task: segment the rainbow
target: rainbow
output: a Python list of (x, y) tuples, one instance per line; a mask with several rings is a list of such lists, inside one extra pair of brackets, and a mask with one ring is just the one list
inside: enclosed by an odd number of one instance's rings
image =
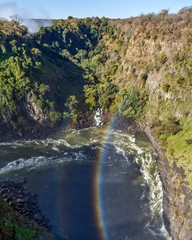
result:
[(97, 226), (99, 233), (99, 239), (103, 240), (107, 240), (108, 238), (108, 236), (104, 218), (103, 204), (102, 199), (101, 192), (102, 194), (102, 163), (104, 162), (105, 158), (104, 150), (103, 152), (102, 150), (104, 149), (105, 145), (108, 141), (107, 140), (109, 139), (115, 120), (115, 116), (116, 118), (117, 114), (115, 114), (109, 123), (105, 128), (104, 131), (104, 135), (105, 135), (103, 143), (100, 149), (99, 150), (97, 158), (98, 159), (95, 172), (94, 179), (94, 200), (95, 198), (94, 209)]

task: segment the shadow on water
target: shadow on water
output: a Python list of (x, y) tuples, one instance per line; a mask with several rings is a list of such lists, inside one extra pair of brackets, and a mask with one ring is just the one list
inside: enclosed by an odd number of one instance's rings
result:
[(31, 172), (28, 178), (28, 184), (29, 188), (38, 193), (41, 207), (51, 221), (53, 232), (57, 240), (63, 239), (80, 240), (99, 240), (94, 208), (96, 203), (94, 198), (93, 179), (96, 161), (95, 161), (95, 151), (91, 151), (90, 147), (82, 147), (73, 151), (89, 154), (89, 159), (79, 162), (71, 162), (67, 164), (63, 164), (58, 167), (50, 169)]
[(80, 239), (84, 240), (93, 239), (98, 239), (97, 228), (95, 220), (94, 211), (94, 205), (95, 201), (93, 191), (93, 186), (92, 186), (94, 171), (94, 164), (86, 164), (82, 163), (82, 164), (78, 166), (78, 172), (74, 174), (74, 171), (77, 171), (77, 167), (75, 163), (68, 166), (67, 172), (67, 176), (66, 178), (70, 179), (67, 184), (63, 185), (61, 180), (59, 190), (60, 188), (60, 194), (64, 197), (59, 199), (62, 204), (62, 211), (61, 215), (64, 216), (66, 220), (59, 226), (66, 230), (67, 235), (69, 239), (75, 239), (73, 240)]

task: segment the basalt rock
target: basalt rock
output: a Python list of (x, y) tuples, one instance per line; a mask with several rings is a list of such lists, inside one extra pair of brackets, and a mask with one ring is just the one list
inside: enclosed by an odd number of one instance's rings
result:
[[(90, 127), (92, 126), (96, 126), (95, 119), (94, 119), (96, 112), (97, 111), (88, 111), (84, 113), (83, 113), (78, 116), (77, 120), (69, 124), (68, 128), (76, 129), (77, 130)], [(101, 124), (99, 125), (103, 125), (107, 123), (108, 123), (111, 117), (111, 113), (109, 112), (105, 112), (103, 109), (101, 119)]]

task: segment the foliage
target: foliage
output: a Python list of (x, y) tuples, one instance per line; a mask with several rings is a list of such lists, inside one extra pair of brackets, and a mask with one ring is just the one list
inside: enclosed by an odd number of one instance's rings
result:
[(178, 14), (187, 14), (185, 13), (190, 14), (192, 13), (192, 7), (191, 6), (189, 7), (185, 7), (179, 10)]
[(166, 63), (168, 59), (166, 54), (163, 52), (159, 54), (159, 56), (158, 54), (156, 58), (158, 62), (159, 61), (161, 64), (165, 64)]
[(52, 123), (54, 123), (60, 120), (61, 118), (61, 113), (55, 111), (51, 111), (49, 114), (50, 119)]
[(171, 135), (167, 138), (167, 142), (168, 156), (171, 163), (173, 163), (173, 159), (177, 159), (177, 161), (176, 163), (178, 167), (182, 167), (184, 170), (186, 176), (186, 180), (188, 181), (190, 187), (192, 188), (192, 177), (191, 172), (192, 166), (191, 157), (192, 159), (191, 142), (192, 127), (192, 123), (189, 118), (184, 125), (181, 131), (180, 131), (173, 135)]
[[(14, 21), (0, 21), (0, 119), (12, 129), (20, 128), (25, 129), (30, 125), (33, 111), (43, 117), (43, 123), (54, 125), (61, 119), (61, 112), (67, 118), (77, 119), (78, 115), (89, 109), (93, 110), (99, 106), (106, 110), (115, 111), (121, 101), (120, 112), (128, 117), (152, 119), (154, 115), (157, 119), (152, 124), (159, 138), (164, 140), (165, 145), (170, 137), (175, 137), (182, 132), (186, 118), (191, 115), (190, 105), (192, 80), (191, 41), (191, 28), (190, 7), (182, 9), (178, 15), (168, 14), (168, 10), (163, 10), (158, 14), (141, 15), (140, 17), (120, 20), (115, 20), (97, 17), (81, 19), (77, 19), (69, 16), (67, 20), (54, 20), (53, 26), (41, 28), (39, 32), (29, 38), (25, 27), (21, 26)], [(187, 137), (184, 141), (186, 145), (190, 146), (191, 137)], [(183, 47), (177, 47), (180, 40)], [(174, 47), (166, 48), (166, 44)], [(159, 86), (163, 90), (159, 92)]]
[(78, 102), (76, 98), (77, 97), (73, 95), (68, 97), (66, 102), (65, 105), (69, 110), (69, 112), (64, 112), (63, 117), (65, 118), (70, 117), (74, 120), (76, 120), (78, 111)]
[(162, 89), (166, 92), (168, 92), (170, 87), (170, 84), (168, 83), (163, 83), (162, 85)]
[(47, 92), (50, 92), (50, 87), (48, 85), (42, 84), (39, 86), (39, 93), (44, 96)]
[(145, 113), (145, 108), (147, 104), (148, 100), (148, 95), (146, 91), (140, 92), (137, 89), (133, 88), (129, 88), (131, 89), (128, 89), (124, 96), (124, 100), (119, 110), (124, 115), (128, 117), (134, 117), (139, 118), (143, 117), (144, 111)]
[(160, 135), (169, 134), (173, 134), (173, 135), (177, 133), (182, 130), (180, 123), (180, 119), (179, 121), (176, 117), (169, 116), (171, 117), (167, 117), (169, 118), (163, 120), (160, 125), (156, 130), (159, 136)]
[[(145, 118), (150, 124), (159, 140), (161, 140), (168, 151), (169, 163), (175, 161), (176, 165), (184, 168), (187, 178), (192, 188), (191, 159), (192, 130), (191, 121), (192, 56), (191, 51), (192, 37), (191, 30), (192, 24), (191, 15), (191, 7), (180, 9), (179, 14), (168, 14), (168, 10), (163, 10), (158, 14), (150, 14), (128, 19), (112, 19), (93, 17), (94, 18), (77, 19), (69, 16), (67, 20), (54, 20), (53, 26), (41, 28), (39, 32), (32, 36), (28, 36), (26, 27), (20, 25), (15, 21), (0, 21), (0, 121), (2, 131), (4, 124), (11, 130), (24, 129), (43, 119), (43, 124), (54, 125), (61, 121), (62, 112), (64, 118), (70, 118), (75, 121), (82, 112), (100, 107), (108, 111), (116, 111), (120, 103), (119, 111), (125, 116), (140, 119)], [(25, 226), (18, 224), (19, 228), (13, 226), (18, 236), (24, 235), (23, 239), (27, 239), (29, 233)], [(8, 228), (4, 231), (9, 235), (0, 238), (5, 239), (9, 237), (13, 228)], [(15, 224), (14, 219), (10, 219), (10, 222)], [(40, 115), (33, 118), (36, 113)]]
[(18, 217), (18, 212), (16, 216), (16, 214), (14, 210), (8, 203), (1, 199), (0, 200), (0, 207), (1, 205), (0, 212), (0, 238), (5, 240), (9, 240), (13, 239), (18, 240), (25, 240), (42, 239), (41, 236), (43, 236), (45, 231), (35, 223), (34, 222), (27, 219), (23, 219), (22, 217)]
[(98, 98), (98, 92), (96, 86), (92, 86), (86, 85), (84, 87), (85, 96), (86, 100), (85, 98), (85, 103), (88, 104), (89, 109), (92, 110), (97, 106)]
[(117, 86), (109, 82), (104, 83), (106, 84), (99, 84), (98, 87), (98, 103), (100, 107), (106, 110), (108, 110), (110, 106), (113, 102), (115, 98), (118, 91), (119, 91)]
[(182, 86), (186, 83), (186, 79), (184, 77), (180, 76), (177, 78), (177, 83), (181, 86)]
[[(88, 52), (94, 49), (101, 38), (104, 32), (109, 34), (113, 33), (112, 27), (109, 26), (107, 19), (103, 18), (104, 19), (94, 18), (90, 18), (83, 21), (79, 19), (75, 22), (61, 21), (56, 21), (56, 24), (52, 27), (46, 28), (46, 30), (42, 29), (36, 36), (37, 41), (39, 41), (41, 45), (45, 44), (56, 51), (60, 51), (65, 48), (70, 54), (74, 55), (78, 53), (80, 49), (85, 50)], [(72, 20), (71, 16), (69, 20)]]

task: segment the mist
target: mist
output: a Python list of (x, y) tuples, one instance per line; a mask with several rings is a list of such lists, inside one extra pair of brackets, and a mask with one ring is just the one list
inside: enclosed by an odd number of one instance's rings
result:
[[(23, 21), (22, 25), (24, 25), (28, 28), (28, 32), (32, 34), (38, 32), (41, 27), (47, 27), (52, 25), (53, 24), (51, 19), (48, 19), (47, 16), (48, 15), (46, 12), (46, 16), (42, 16), (41, 19), (34, 19), (33, 20), (32, 15), (28, 10), (19, 8), (16, 3), (12, 2), (10, 3), (4, 4), (0, 4), (0, 19), (9, 21), (11, 20), (10, 16), (12, 16), (15, 14), (16, 14), (22, 17), (24, 21)], [(43, 15), (45, 15), (44, 13)]]
[(26, 26), (28, 28), (28, 32), (33, 34), (34, 33), (38, 32), (41, 27), (46, 27), (51, 26), (53, 25), (52, 20), (46, 19), (24, 19), (24, 22), (22, 24)]

